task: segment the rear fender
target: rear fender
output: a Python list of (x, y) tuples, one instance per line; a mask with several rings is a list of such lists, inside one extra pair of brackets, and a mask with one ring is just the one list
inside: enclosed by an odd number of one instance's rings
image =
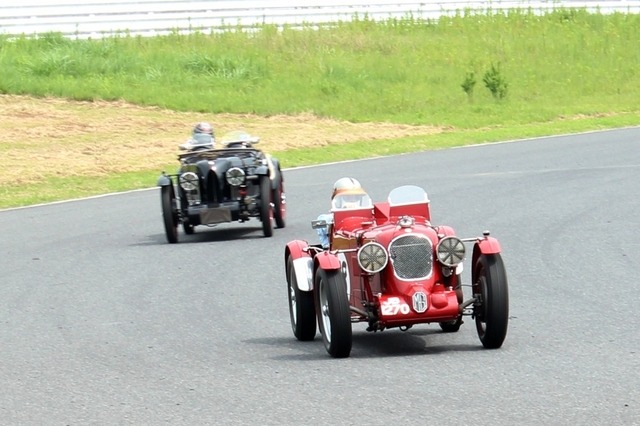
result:
[(269, 172), (269, 176), (271, 180), (272, 188), (273, 190), (277, 190), (280, 185), (281, 181), (283, 181), (282, 173), (280, 168), (279, 161), (275, 158), (271, 157), (270, 155), (266, 155), (267, 163)]
[(308, 243), (305, 241), (296, 240), (288, 243), (285, 249), (285, 262), (288, 257), (291, 256), (293, 260), (294, 271), (299, 290), (304, 291), (309, 291), (313, 290), (313, 260), (309, 253), (303, 249), (308, 248)]

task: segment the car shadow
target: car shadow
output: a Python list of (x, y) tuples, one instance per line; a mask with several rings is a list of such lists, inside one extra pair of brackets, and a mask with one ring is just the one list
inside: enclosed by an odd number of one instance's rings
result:
[[(178, 244), (204, 243), (209, 242), (220, 242), (244, 239), (258, 239), (265, 238), (261, 227), (243, 227), (241, 223), (235, 227), (231, 225), (222, 227), (220, 226), (212, 227), (200, 226), (196, 227), (193, 234), (187, 235), (180, 228), (178, 236)], [(156, 245), (169, 244), (164, 233), (149, 235), (149, 242), (143, 245)]]
[(477, 344), (459, 344), (452, 337), (452, 333), (446, 333), (436, 329), (430, 330), (408, 331), (404, 332), (396, 329), (376, 333), (364, 333), (354, 332), (351, 357), (364, 358), (394, 357), (412, 355), (435, 355), (448, 352), (471, 352), (483, 350), (482, 346)]
[(190, 235), (180, 233), (178, 238), (178, 243), (191, 243), (214, 242), (226, 241), (242, 239), (258, 239), (265, 238), (261, 226), (257, 227), (251, 226), (248, 227), (238, 223), (237, 227), (232, 225), (211, 227), (201, 226), (195, 227), (194, 233)]
[[(435, 355), (450, 352), (473, 352), (486, 350), (479, 344), (461, 344), (450, 338), (455, 333), (446, 333), (439, 330), (420, 330), (418, 334), (411, 331), (404, 332), (395, 329), (372, 333), (354, 330), (352, 349), (350, 357), (364, 359), (371, 358), (412, 356), (421, 355)], [(321, 336), (318, 332), (313, 341), (298, 341), (295, 337), (285, 338), (261, 338), (244, 340), (245, 343), (271, 346), (286, 349), (289, 353), (272, 357), (279, 360), (316, 360), (331, 359), (323, 345)]]

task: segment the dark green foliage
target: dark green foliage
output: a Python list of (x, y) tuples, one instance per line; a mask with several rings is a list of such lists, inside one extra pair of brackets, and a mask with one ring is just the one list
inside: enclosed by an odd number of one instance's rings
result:
[(507, 94), (508, 85), (504, 77), (501, 72), (499, 65), (494, 65), (492, 62), (490, 69), (486, 71), (483, 77), (483, 81), (485, 85), (485, 87), (489, 89), (494, 99), (500, 100), (505, 98)]
[(472, 71), (466, 74), (463, 82), (461, 85), (464, 91), (467, 95), (470, 100), (472, 99), (473, 95), (474, 88), (477, 82), (475, 78), (475, 73)]

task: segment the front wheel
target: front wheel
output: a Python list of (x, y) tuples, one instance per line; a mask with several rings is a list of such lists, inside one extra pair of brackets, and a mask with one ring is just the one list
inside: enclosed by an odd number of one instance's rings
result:
[(477, 332), (481, 342), (485, 348), (494, 349), (501, 347), (506, 336), (508, 324), (509, 309), (508, 286), (506, 271), (500, 253), (490, 255), (480, 255), (475, 266), (475, 281), (472, 286), (474, 295), (478, 300), (474, 306), (474, 313)]
[(313, 295), (313, 291), (301, 291), (298, 286), (293, 264), (293, 258), (288, 256), (286, 264), (286, 274), (288, 289), (288, 296), (291, 326), (295, 337), (301, 341), (310, 341), (314, 339), (316, 334), (316, 316)]
[(314, 284), (316, 297), (316, 310), (319, 328), (322, 335), (325, 348), (330, 355), (335, 358), (344, 358), (349, 356), (352, 346), (352, 330), (349, 304), (347, 294), (345, 278), (339, 270), (326, 271), (320, 268), (316, 272)]
[(167, 241), (170, 243), (178, 243), (178, 233), (177, 229), (178, 221), (178, 216), (175, 193), (171, 185), (161, 186), (161, 202), (164, 225)]
[(260, 189), (260, 202), (259, 206), (260, 212), (260, 219), (262, 222), (262, 226), (263, 232), (265, 237), (270, 237), (273, 235), (273, 231), (271, 213), (271, 187), (270, 180), (268, 176), (261, 176), (259, 181)]

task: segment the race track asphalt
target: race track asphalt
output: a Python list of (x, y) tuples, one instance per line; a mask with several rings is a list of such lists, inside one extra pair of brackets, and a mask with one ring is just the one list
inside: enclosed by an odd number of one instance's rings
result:
[[(262, 238), (259, 221), (197, 229), (193, 236), (180, 235), (180, 244), (166, 244), (161, 216), (159, 190), (154, 189), (0, 212), (0, 390), (0, 423), (10, 425), (215, 425), (421, 424), (426, 425), (640, 425), (640, 317), (638, 313), (640, 201), (640, 127), (419, 153), (284, 171), (288, 203), (287, 228), (275, 230), (273, 238)], [(390, 189), (403, 184), (421, 185), (429, 192), (433, 223), (452, 225), (461, 237), (479, 236), (486, 228), (501, 242), (510, 285), (510, 323), (505, 345), (499, 350), (483, 350), (470, 318), (456, 334), (442, 334), (436, 324), (368, 334), (362, 324), (354, 325), (354, 343), (350, 359), (330, 359), (320, 341), (296, 342), (289, 323), (283, 252), (286, 242), (293, 239), (316, 239), (309, 222), (328, 208), (331, 184), (342, 175), (359, 178), (375, 201), (385, 198)]]

